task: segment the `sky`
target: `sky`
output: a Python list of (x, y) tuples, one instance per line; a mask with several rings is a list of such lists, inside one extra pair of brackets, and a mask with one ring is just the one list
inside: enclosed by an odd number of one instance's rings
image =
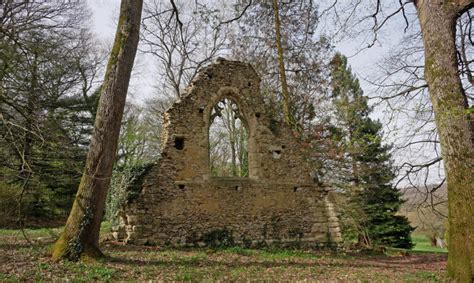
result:
[[(370, 95), (374, 91), (374, 87), (363, 79), (372, 76), (376, 70), (375, 65), (379, 63), (389, 53), (391, 48), (398, 44), (402, 40), (404, 33), (402, 19), (401, 17), (390, 22), (384, 27), (384, 31), (377, 33), (381, 40), (370, 48), (364, 48), (367, 43), (367, 39), (353, 38), (347, 37), (334, 43), (336, 50), (347, 56), (348, 60), (353, 72), (358, 76), (361, 86), (365, 93)], [(155, 95), (160, 91), (156, 89), (157, 68), (152, 57), (148, 57), (138, 52), (130, 85), (129, 98), (135, 102), (142, 103), (147, 99)], [(111, 46), (115, 32), (119, 10), (120, 0), (87, 0), (89, 6), (92, 12), (92, 17), (90, 23), (92, 29), (98, 40)], [(381, 108), (376, 108), (372, 115), (374, 119), (378, 119), (382, 121), (387, 120)], [(396, 157), (396, 163), (400, 163), (404, 161), (404, 155), (412, 155), (414, 152), (407, 151), (405, 152), (398, 152)], [(385, 136), (388, 143), (396, 143), (401, 137), (397, 134), (390, 134)], [(437, 178), (437, 173), (431, 171), (430, 181), (435, 182)], [(429, 159), (432, 153), (428, 152), (425, 157)], [(183, 1), (192, 1), (194, 4), (194, 0), (180, 0)], [(402, 127), (407, 125), (399, 125)]]
[(92, 28), (98, 38), (109, 40), (113, 40), (113, 38), (116, 26), (116, 21), (114, 20), (118, 17), (120, 1), (118, 0), (88, 0), (88, 5), (92, 12), (92, 17), (91, 22)]
[[(378, 43), (372, 47), (361, 52), (358, 52), (361, 45), (355, 43), (351, 40), (344, 40), (336, 44), (336, 50), (349, 57), (348, 59), (353, 71), (362, 78), (368, 74), (373, 66), (388, 52), (393, 40), (382, 44)], [(97, 38), (111, 45), (115, 33), (116, 25), (116, 21), (119, 12), (120, 0), (88, 0), (88, 4), (92, 12), (91, 26)], [(140, 101), (154, 95), (155, 90), (153, 86), (153, 60), (145, 60), (142, 55), (138, 55), (137, 65), (146, 70), (138, 75), (134, 75), (131, 85), (133, 93), (139, 89), (139, 94), (134, 93), (133, 98), (135, 100)], [(370, 86), (363, 80), (361, 80), (362, 88), (367, 91)], [(402, 37), (399, 34), (397, 38)]]

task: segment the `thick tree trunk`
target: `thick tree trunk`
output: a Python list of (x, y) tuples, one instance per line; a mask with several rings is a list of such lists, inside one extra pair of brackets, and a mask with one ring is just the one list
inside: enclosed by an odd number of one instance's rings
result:
[(449, 230), (449, 241), (448, 274), (460, 282), (472, 282), (474, 278), (474, 152), (472, 141), (474, 134), (472, 119), (472, 114), (469, 114), (467, 102), (458, 73), (455, 40), (455, 23), (459, 13), (469, 5), (472, 5), (472, 1), (441, 1), (419, 0), (416, 4), (423, 37), (425, 52), (425, 78), (428, 84), (430, 96), (433, 106), (437, 128), (440, 136), (441, 146), (448, 186)]
[(73, 206), (67, 221), (65, 228), (53, 248), (53, 259), (57, 260), (63, 258), (77, 260), (84, 256), (94, 258), (102, 256), (98, 244), (100, 227), (104, 212), (106, 198), (116, 154), (121, 122), (131, 73), (139, 39), (139, 33), (142, 5), (142, 0), (122, 0), (118, 25), (113, 48), (110, 56), (102, 89), (91, 142), (84, 171)]

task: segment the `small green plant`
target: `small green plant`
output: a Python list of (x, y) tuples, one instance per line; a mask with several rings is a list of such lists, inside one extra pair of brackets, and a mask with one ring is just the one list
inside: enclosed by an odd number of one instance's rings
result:
[(214, 248), (222, 248), (234, 246), (234, 241), (233, 236), (231, 231), (226, 228), (222, 229), (217, 229), (207, 233), (203, 236), (203, 240), (207, 246)]
[(38, 270), (40, 271), (44, 270), (48, 270), (50, 269), (50, 265), (48, 263), (40, 262), (38, 264)]
[(176, 281), (191, 281), (193, 277), (191, 273), (187, 272), (182, 272), (184, 273), (178, 273), (175, 278)]
[(113, 224), (117, 224), (118, 220), (116, 216), (118, 211), (127, 203), (131, 202), (139, 196), (141, 191), (141, 186), (146, 175), (157, 163), (149, 163), (128, 167), (114, 168), (114, 170), (111, 181), (110, 188), (107, 198), (106, 212), (105, 219), (109, 220)]

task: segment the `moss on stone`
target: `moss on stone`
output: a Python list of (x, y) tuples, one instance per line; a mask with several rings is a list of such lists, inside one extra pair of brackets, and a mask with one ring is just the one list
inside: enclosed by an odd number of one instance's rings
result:
[(222, 228), (224, 229), (216, 229), (204, 234), (203, 239), (206, 245), (213, 248), (217, 248), (230, 247), (235, 245), (234, 239), (231, 231), (226, 228)]
[(132, 174), (131, 175), (133, 179), (132, 179), (130, 184), (126, 189), (127, 196), (126, 199), (126, 203), (129, 203), (136, 199), (140, 194), (144, 180), (147, 175), (154, 166), (157, 166), (157, 163), (149, 163), (137, 166), (136, 166), (130, 169)]

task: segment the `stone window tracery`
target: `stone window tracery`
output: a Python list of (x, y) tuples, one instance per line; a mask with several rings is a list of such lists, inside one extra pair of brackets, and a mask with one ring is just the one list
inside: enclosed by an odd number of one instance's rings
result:
[(237, 104), (230, 98), (225, 97), (215, 104), (211, 111), (210, 117), (209, 138), (209, 155), (211, 176), (224, 177), (249, 177), (248, 154), (248, 131), (242, 113)]

